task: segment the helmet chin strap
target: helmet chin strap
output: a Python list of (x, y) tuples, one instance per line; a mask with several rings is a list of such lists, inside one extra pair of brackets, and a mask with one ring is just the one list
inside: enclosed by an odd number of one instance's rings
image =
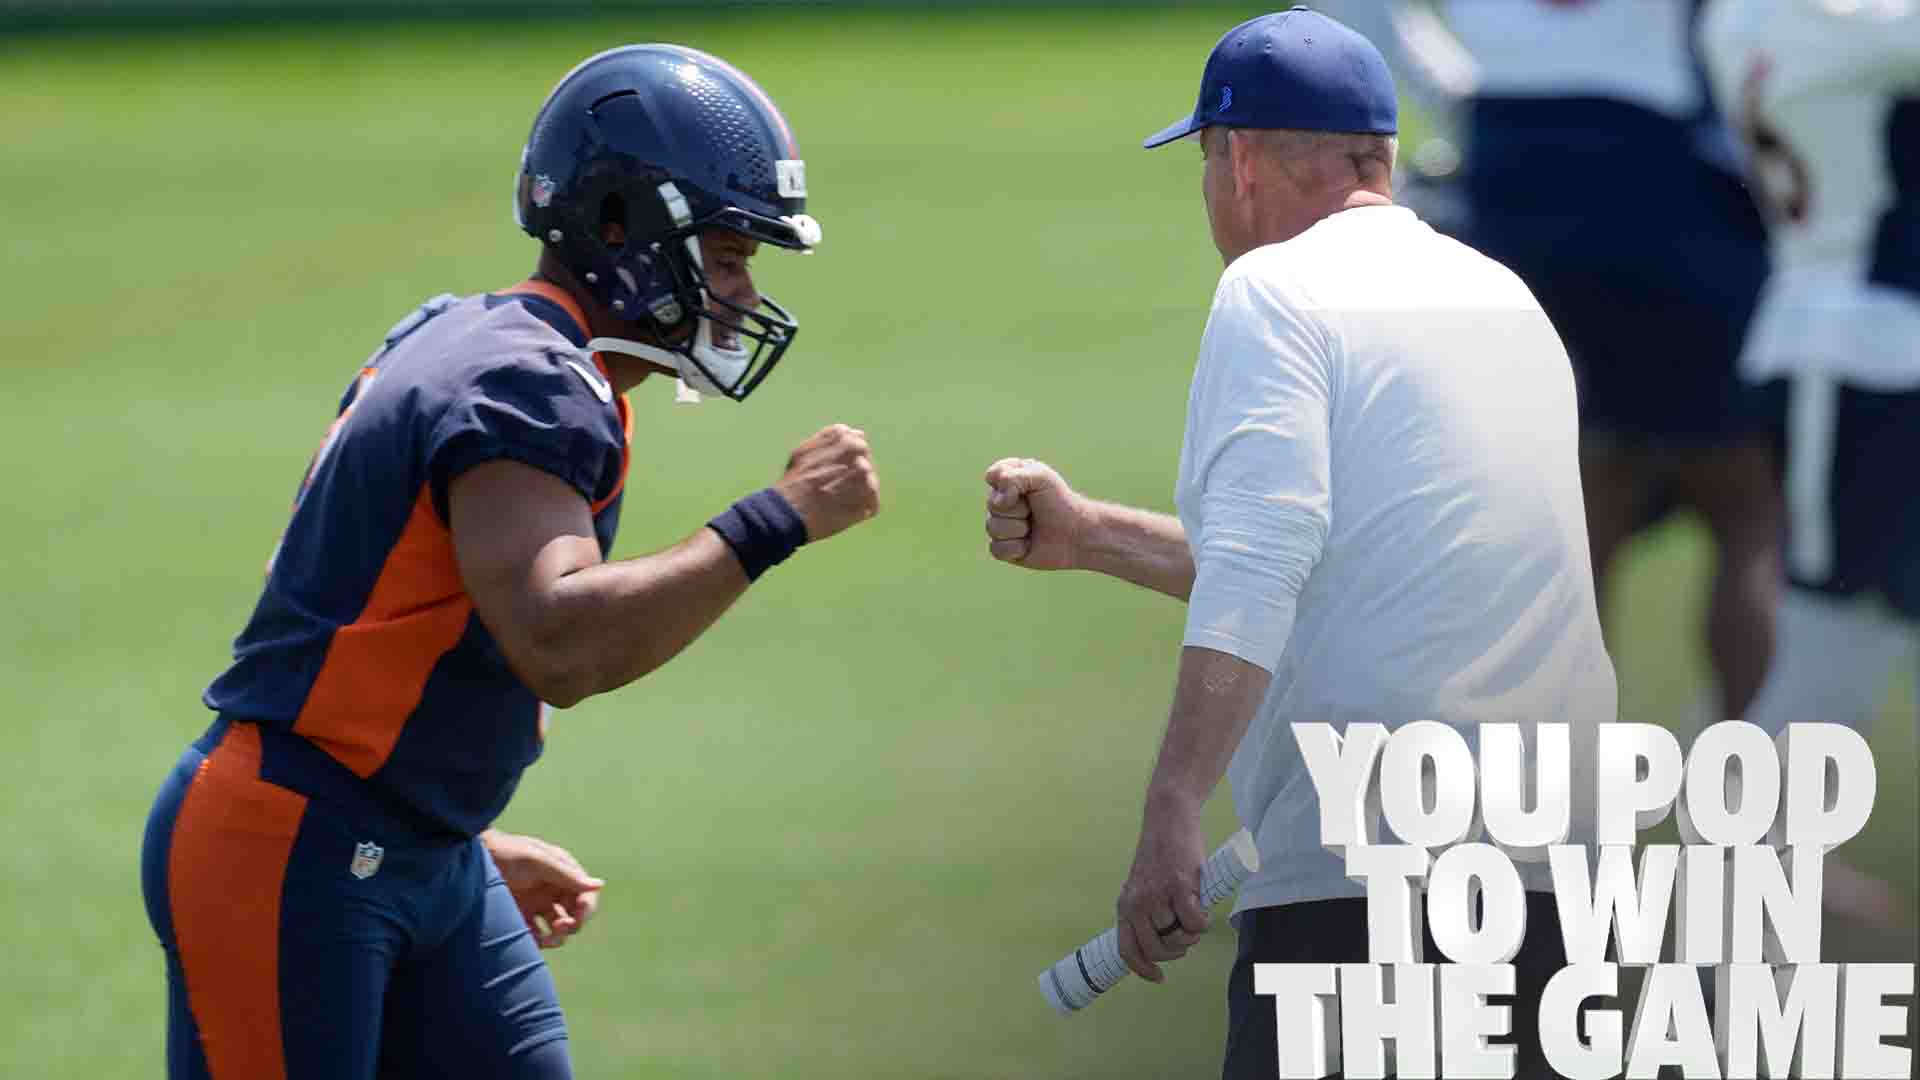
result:
[(586, 347), (592, 352), (605, 352), (631, 356), (664, 366), (682, 373), (676, 380), (676, 401), (682, 403), (700, 403), (701, 394), (689, 386), (684, 375), (684, 356), (655, 346), (626, 339), (610, 337), (597, 337), (589, 340)]
[[(677, 374), (676, 401), (682, 403), (699, 403), (702, 393), (726, 396), (725, 392), (683, 353), (623, 338), (595, 337), (586, 344), (589, 351), (618, 353), (639, 358), (673, 369)], [(695, 314), (697, 326), (692, 351), (707, 368), (732, 384), (738, 384), (752, 358), (750, 351), (744, 348), (724, 349), (713, 344), (711, 320), (703, 314)]]

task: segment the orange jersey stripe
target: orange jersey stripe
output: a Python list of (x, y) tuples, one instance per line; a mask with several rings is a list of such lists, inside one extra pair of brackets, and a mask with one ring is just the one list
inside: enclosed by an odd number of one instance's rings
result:
[(211, 1075), (218, 1080), (284, 1080), (286, 1073), (280, 1014), (279, 951), (281, 896), (286, 867), (308, 799), (258, 779), (261, 752), (258, 730), (249, 724), (234, 724), (201, 766), (179, 809), (170, 846), (168, 872), (171, 915), (189, 1002)]
[(293, 729), (315, 743), (364, 779), (385, 763), (409, 716), (416, 710), (434, 665), (461, 640), (473, 608), (461, 580), (450, 534), (433, 507), (430, 485), (424, 485), (407, 522), (385, 562), (358, 620), (335, 631), (324, 660)]
[(633, 431), (633, 416), (630, 404), (623, 394), (615, 398), (617, 410), (622, 422), (625, 440), (619, 474), (614, 486), (607, 496), (591, 504), (590, 510), (592, 514), (598, 515), (613, 503), (621, 494), (624, 488), (630, 466)]

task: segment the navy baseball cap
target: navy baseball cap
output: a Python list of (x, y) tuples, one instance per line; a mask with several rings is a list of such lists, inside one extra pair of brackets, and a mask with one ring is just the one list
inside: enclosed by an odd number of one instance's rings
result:
[(1378, 49), (1361, 34), (1329, 17), (1301, 6), (1252, 19), (1233, 28), (1218, 41), (1207, 61), (1196, 106), (1190, 116), (1177, 121), (1142, 141), (1150, 149), (1184, 137), (1209, 126), (1397, 135), (1397, 96), (1390, 70)]

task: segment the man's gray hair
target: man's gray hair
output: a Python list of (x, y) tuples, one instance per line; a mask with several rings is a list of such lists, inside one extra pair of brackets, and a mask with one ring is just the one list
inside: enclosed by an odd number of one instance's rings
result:
[(1276, 129), (1265, 130), (1237, 129), (1252, 137), (1259, 146), (1296, 177), (1310, 173), (1331, 183), (1346, 182), (1348, 170), (1352, 180), (1363, 183), (1384, 182), (1391, 177), (1397, 155), (1398, 139), (1393, 135)]

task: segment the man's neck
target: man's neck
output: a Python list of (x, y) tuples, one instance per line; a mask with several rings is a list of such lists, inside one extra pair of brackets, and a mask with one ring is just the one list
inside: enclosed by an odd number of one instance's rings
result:
[(1346, 210), (1369, 207), (1394, 205), (1390, 196), (1372, 189), (1363, 188), (1353, 190), (1330, 198), (1323, 212), (1306, 219), (1295, 218), (1285, 221), (1274, 221), (1262, 233), (1258, 241), (1246, 250), (1232, 253), (1224, 258), (1228, 266), (1247, 251), (1294, 239), (1322, 221)]
[(581, 328), (589, 337), (602, 336), (600, 306), (597, 300), (583, 289), (570, 273), (549, 254), (542, 252), (532, 278), (552, 285), (566, 292), (585, 316), (587, 324)]
[[(585, 315), (587, 323), (582, 329), (590, 339), (597, 337), (633, 338), (632, 325), (613, 318), (593, 296), (580, 287), (571, 274), (547, 253), (543, 252), (533, 275), (534, 279), (546, 282), (567, 292)], [(663, 367), (640, 358), (614, 353), (603, 353), (598, 354), (608, 374), (610, 384), (616, 393), (625, 394), (652, 374), (664, 371)]]
[(642, 359), (622, 354), (603, 352), (598, 355), (607, 372), (611, 386), (616, 394), (625, 394), (659, 369)]
[(1370, 189), (1360, 189), (1349, 194), (1339, 209), (1344, 210), (1373, 206), (1389, 206), (1394, 205), (1390, 196)]

